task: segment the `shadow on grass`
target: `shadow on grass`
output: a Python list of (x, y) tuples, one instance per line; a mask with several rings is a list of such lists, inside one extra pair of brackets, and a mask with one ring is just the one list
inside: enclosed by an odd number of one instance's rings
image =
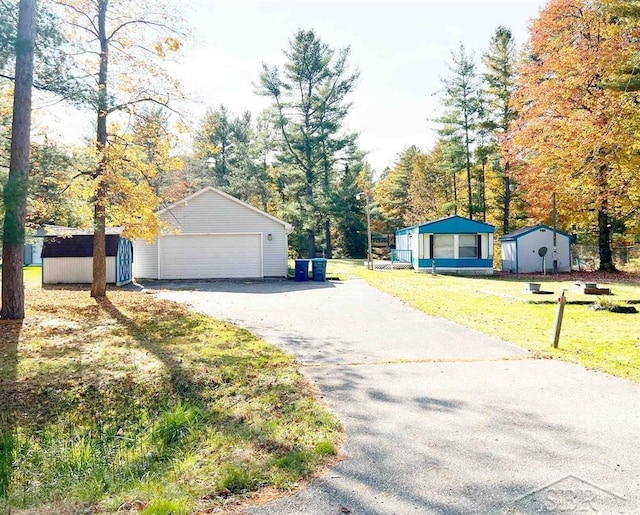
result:
[(12, 394), (15, 390), (15, 385), (17, 380), (18, 346), (19, 339), (22, 328), (22, 321), (15, 321), (1, 320), (0, 325), (0, 429), (0, 508), (3, 500), (8, 497), (12, 474), (16, 424), (14, 396)]
[[(267, 372), (280, 366), (296, 368), (275, 349), (254, 345), (255, 338), (247, 332), (221, 326), (218, 339), (217, 326), (177, 308), (173, 311), (169, 304), (153, 304), (147, 309), (146, 299), (119, 302), (116, 297), (74, 303), (74, 297), (56, 297), (55, 304), (43, 303), (42, 318), (23, 328), (18, 324), (1, 321), (0, 332), (0, 508), (36, 508), (60, 497), (76, 499), (79, 491), (92, 490), (82, 497), (83, 506), (99, 501), (105, 495), (118, 497), (143, 480), (180, 484), (181, 461), (195, 449), (203, 450), (219, 441), (239, 443), (255, 458), (247, 467), (225, 450), (210, 449), (216, 458), (202, 465), (202, 489), (193, 494), (215, 503), (219, 496), (255, 490), (261, 485), (298, 479), (315, 468), (314, 440), (290, 439), (287, 424), (294, 424), (295, 406), (303, 394), (295, 375), (286, 371), (281, 380)], [(18, 337), (33, 334), (35, 338), (20, 348), (21, 372), (18, 378)], [(210, 357), (189, 347), (193, 344), (212, 345)], [(113, 345), (113, 352), (123, 352), (123, 363), (109, 353)], [(314, 413), (312, 422), (322, 421)], [(55, 290), (79, 289), (62, 287)]]
[[(300, 395), (296, 384), (263, 384), (259, 381), (254, 383), (251, 377), (255, 376), (254, 367), (260, 367), (261, 356), (250, 354), (241, 356), (225, 355), (223, 350), (203, 375), (189, 368), (189, 358), (182, 355), (180, 350), (174, 350), (170, 342), (156, 340), (144, 326), (123, 313), (107, 297), (96, 301), (100, 308), (125, 328), (140, 346), (155, 357), (165, 366), (169, 376), (170, 395), (176, 395), (183, 405), (196, 406), (204, 415), (207, 424), (216, 426), (221, 433), (248, 442), (262, 453), (270, 454), (274, 460), (281, 460), (304, 451), (298, 444), (274, 434), (274, 425), (272, 420), (263, 421), (249, 420), (242, 414), (233, 414), (211, 405), (215, 398), (225, 394), (220, 392), (226, 387), (223, 383), (237, 381), (247, 390), (239, 396), (247, 395), (257, 402), (266, 391), (274, 397), (270, 402), (270, 410), (274, 415), (274, 421), (279, 416), (285, 416), (293, 407), (288, 405), (287, 401)], [(225, 490), (233, 491), (232, 485), (226, 485)], [(221, 372), (222, 378), (215, 378), (217, 372)], [(223, 378), (227, 370), (230, 375), (227, 379)]]
[(170, 384), (173, 391), (183, 402), (201, 401), (200, 394), (200, 388), (193, 380), (189, 371), (184, 368), (179, 359), (174, 356), (171, 352), (167, 350), (167, 346), (157, 343), (150, 339), (145, 337), (145, 330), (133, 320), (122, 313), (111, 301), (108, 297), (95, 300), (99, 307), (120, 324), (125, 327), (127, 331), (136, 341), (139, 345), (160, 360), (169, 372), (170, 376)]

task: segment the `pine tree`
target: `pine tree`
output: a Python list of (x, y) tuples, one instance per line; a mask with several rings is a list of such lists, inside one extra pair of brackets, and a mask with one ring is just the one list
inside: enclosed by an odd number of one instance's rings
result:
[(343, 123), (351, 105), (347, 98), (353, 90), (359, 73), (348, 70), (349, 48), (336, 52), (318, 38), (314, 31), (299, 30), (291, 40), (285, 55), (287, 60), (283, 71), (264, 64), (257, 92), (273, 100), (274, 122), (280, 133), (281, 145), (279, 157), (282, 179), (285, 183), (281, 189), (289, 205), (287, 211), (296, 211), (299, 224), (294, 224), (298, 233), (291, 238), (299, 245), (306, 239), (306, 252), (310, 258), (316, 255), (316, 237), (319, 232), (324, 233), (326, 245), (330, 246), (330, 226), (331, 192), (335, 187), (335, 174), (348, 160), (348, 148), (353, 145), (354, 137), (344, 133)]
[(474, 142), (480, 108), (480, 86), (476, 70), (476, 66), (472, 55), (468, 54), (462, 43), (457, 52), (452, 52), (451, 61), (448, 67), (450, 73), (443, 81), (446, 96), (444, 102), (447, 109), (442, 117), (438, 120), (445, 126), (445, 130), (459, 138), (463, 143), (465, 150), (465, 160), (467, 195), (467, 212), (469, 218), (473, 218), (474, 210), (472, 176), (472, 147)]
[(517, 115), (512, 106), (511, 99), (516, 88), (517, 78), (517, 63), (516, 48), (511, 30), (500, 25), (495, 31), (491, 39), (489, 49), (483, 56), (483, 61), (486, 70), (482, 76), (484, 83), (484, 95), (486, 106), (486, 115), (485, 119), (487, 128), (493, 132), (493, 137), (488, 145), (489, 153), (485, 156), (489, 158), (492, 149), (498, 154), (493, 161), (503, 183), (500, 207), (502, 214), (502, 231), (504, 235), (509, 232), (512, 189), (515, 185), (511, 179), (510, 164), (501, 154), (498, 143), (504, 139)]
[(22, 268), (23, 264), (27, 199), (27, 188), (30, 164), (31, 108), (35, 34), (36, 30), (36, 0), (21, 0), (19, 6), (19, 15), (17, 35), (15, 42), (15, 79), (9, 175), (3, 191), (5, 213), (3, 234), (2, 301), (0, 312), (0, 319), (23, 319), (25, 314), (24, 301), (23, 274)]

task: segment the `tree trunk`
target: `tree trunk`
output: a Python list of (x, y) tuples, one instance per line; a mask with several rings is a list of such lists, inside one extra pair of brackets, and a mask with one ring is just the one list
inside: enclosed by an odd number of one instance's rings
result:
[(598, 210), (598, 242), (600, 263), (599, 268), (600, 271), (615, 271), (616, 269), (613, 261), (610, 240), (611, 235), (609, 219), (606, 209), (602, 208)]
[(326, 218), (325, 225), (325, 257), (328, 259), (332, 259), (332, 248), (331, 227), (330, 220)]
[(453, 182), (454, 204), (454, 215), (458, 215), (458, 200), (457, 179), (457, 173), (454, 169), (453, 174)]
[(510, 176), (509, 172), (510, 166), (507, 162), (505, 166), (504, 185), (505, 186), (504, 193), (503, 223), (503, 235), (508, 234), (509, 230), (510, 207), (511, 197), (511, 191)]
[[(307, 229), (307, 244), (308, 258), (311, 259), (315, 258), (316, 251), (315, 232), (313, 229)], [(307, 205), (305, 209), (312, 208), (313, 202), (313, 188), (307, 173), (307, 181), (306, 192)], [(305, 217), (308, 221), (309, 214)]]
[(106, 218), (105, 214), (106, 190), (104, 182), (99, 179), (100, 181), (97, 189), (94, 204), (94, 224), (93, 247), (93, 278), (91, 292), (91, 297), (98, 298), (106, 297)]
[(486, 173), (485, 169), (486, 167), (486, 163), (483, 159), (482, 165), (481, 176), (481, 196), (482, 210), (483, 222), (486, 222), (486, 192), (485, 179)]
[(0, 310), (0, 319), (24, 319), (24, 289), (23, 274), (25, 227), (30, 154), (30, 139), (34, 49), (36, 14), (36, 0), (20, 0), (18, 30), (15, 48), (16, 57), (12, 128), (10, 155), (9, 177), (3, 191), (5, 207), (5, 215), (3, 237), (2, 296), (2, 306)]
[(96, 147), (98, 158), (98, 163), (94, 176), (97, 186), (94, 202), (93, 268), (93, 274), (91, 292), (91, 296), (95, 298), (101, 298), (106, 296), (106, 214), (107, 188), (104, 177), (107, 170), (107, 157), (105, 153), (107, 148), (107, 125), (108, 103), (107, 89), (108, 67), (108, 40), (106, 32), (106, 17), (108, 5), (108, 0), (98, 0), (98, 29), (101, 48), (98, 83), (98, 97)]
[(315, 235), (313, 230), (308, 230), (307, 232), (308, 246), (308, 258), (311, 259), (315, 258), (316, 250), (315, 239)]
[(468, 123), (467, 115), (465, 113), (465, 138), (466, 160), (467, 187), (468, 193), (468, 215), (469, 219), (473, 219), (473, 202), (472, 191), (471, 170), (470, 145)]

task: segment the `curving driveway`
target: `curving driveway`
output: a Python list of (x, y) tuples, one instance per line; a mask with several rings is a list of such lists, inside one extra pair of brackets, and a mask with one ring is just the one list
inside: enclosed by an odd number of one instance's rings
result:
[(218, 282), (183, 284), (156, 284), (162, 297), (188, 303), (194, 309), (237, 324), (297, 355), (307, 378), (315, 383), (347, 429), (346, 458), (303, 490), (267, 505), (246, 508), (251, 514), (285, 514), (567, 513), (640, 513), (640, 454), (637, 441), (640, 430), (640, 385), (553, 360), (535, 360), (523, 350), (439, 318), (429, 317), (374, 289), (360, 279), (343, 282)]

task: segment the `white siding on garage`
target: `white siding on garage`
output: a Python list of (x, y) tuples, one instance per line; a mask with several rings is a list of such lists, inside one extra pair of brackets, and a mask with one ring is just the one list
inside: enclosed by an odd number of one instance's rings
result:
[(261, 234), (228, 234), (196, 235), (182, 234), (184, 235), (167, 236), (160, 238), (160, 262), (159, 277), (163, 279), (198, 279), (221, 278), (262, 278), (262, 263)]
[[(73, 284), (92, 283), (93, 267), (93, 257), (60, 257), (58, 258), (44, 258), (42, 268), (42, 280), (43, 284)], [(109, 284), (115, 284), (116, 280), (115, 267), (115, 256), (106, 257), (106, 282)]]
[(286, 277), (288, 269), (288, 243), (286, 229), (283, 223), (249, 207), (237, 200), (228, 198), (212, 189), (207, 189), (200, 194), (186, 201), (179, 202), (173, 207), (160, 213), (160, 218), (183, 234), (195, 233), (199, 234), (262, 233), (263, 264), (263, 277)]
[(133, 276), (140, 279), (144, 278), (153, 279), (158, 278), (158, 245), (157, 240), (150, 244), (143, 240), (135, 240), (133, 243)]

